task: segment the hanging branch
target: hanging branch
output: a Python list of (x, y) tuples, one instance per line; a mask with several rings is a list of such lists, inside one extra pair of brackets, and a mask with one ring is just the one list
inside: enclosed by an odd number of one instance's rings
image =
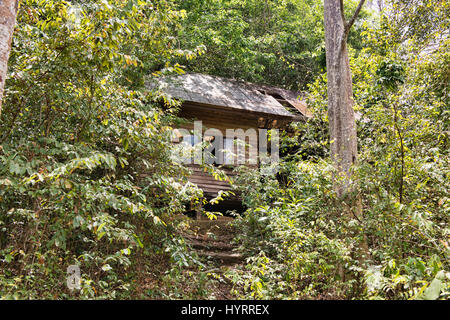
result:
[(360, 0), (360, 2), (357, 7), (351, 19), (346, 23), (345, 20), (344, 11), (343, 0), (339, 0), (340, 12), (341, 16), (344, 26), (344, 30), (342, 34), (340, 36), (338, 52), (338, 55), (340, 55), (343, 47), (344, 47), (345, 43), (347, 40), (349, 32), (360, 12), (365, 2), (365, 0)]
[(352, 17), (345, 25), (344, 29), (344, 33), (345, 37), (347, 36), (350, 30), (359, 14), (365, 2), (365, 0), (360, 0), (360, 1)]

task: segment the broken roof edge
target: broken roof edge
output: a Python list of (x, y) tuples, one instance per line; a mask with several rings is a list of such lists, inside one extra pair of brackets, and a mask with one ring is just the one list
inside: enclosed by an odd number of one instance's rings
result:
[(210, 105), (259, 113), (286, 118), (290, 118), (294, 121), (299, 121), (312, 116), (305, 102), (300, 99), (301, 94), (293, 91), (266, 85), (256, 84), (241, 80), (229, 79), (217, 76), (195, 73), (188, 73), (180, 75), (166, 76), (146, 81), (145, 86), (150, 89), (157, 89), (167, 94), (173, 98), (193, 103), (199, 103), (205, 105)]
[(271, 119), (275, 120), (275, 119), (295, 121), (301, 121), (305, 120), (305, 116), (300, 114), (280, 115), (274, 114), (270, 114), (263, 112), (248, 110), (238, 109), (232, 106), (227, 106), (215, 104), (211, 104), (194, 101), (184, 100), (185, 106), (190, 107), (194, 106), (207, 107), (211, 108), (216, 111), (220, 110), (221, 111), (227, 112), (227, 111), (235, 113), (240, 112), (251, 115), (255, 117), (263, 117), (267, 119)]
[(252, 86), (258, 90), (263, 90), (270, 94), (276, 94), (282, 97), (290, 104), (303, 116), (307, 118), (312, 118), (312, 113), (308, 108), (306, 102), (301, 98), (305, 95), (303, 93), (289, 90), (282, 88), (261, 84), (254, 84), (248, 83), (246, 84)]

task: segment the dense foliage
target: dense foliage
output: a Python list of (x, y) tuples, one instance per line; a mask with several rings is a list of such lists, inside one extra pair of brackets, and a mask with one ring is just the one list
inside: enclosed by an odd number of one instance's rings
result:
[[(295, 124), (297, 135), (285, 140), (285, 147), (296, 152), (285, 159), (281, 168), (282, 180), (261, 176), (255, 172), (240, 176), (250, 187), (243, 190), (250, 208), (239, 223), (248, 231), (240, 238), (244, 250), (251, 248), (249, 255), (254, 256), (248, 266), (251, 276), (245, 273), (236, 278), (236, 283), (245, 286), (243, 296), (263, 298), (321, 298), (446, 299), (449, 294), (450, 277), (448, 261), (448, 221), (450, 205), (449, 192), (449, 154), (448, 65), (448, 39), (437, 44), (434, 40), (442, 36), (442, 26), (430, 27), (425, 40), (421, 32), (413, 34), (401, 44), (392, 45), (393, 36), (398, 30), (396, 20), (392, 23), (388, 16), (382, 16), (380, 25), (374, 27), (364, 26), (362, 49), (358, 52), (352, 50), (351, 64), (353, 76), (354, 94), (358, 112), (358, 131), (360, 155), (358, 193), (352, 196), (363, 199), (362, 217), (345, 215), (345, 202), (352, 203), (351, 199), (336, 199), (332, 189), (330, 167), (326, 160), (328, 143), (326, 102), (326, 78), (324, 74), (309, 86), (309, 105), (315, 116), (305, 123)], [(434, 48), (416, 56), (416, 43), (426, 41)], [(368, 244), (369, 259), (366, 250), (362, 250), (361, 243)], [(249, 243), (259, 243), (256, 248)]]
[[(163, 98), (129, 88), (143, 82), (142, 74), (151, 70), (161, 72), (160, 65), (170, 68), (170, 60), (183, 52), (169, 50), (173, 40), (168, 36), (184, 13), (170, 9), (163, 1), (153, 7), (146, 1), (81, 1), (77, 2), (28, 0), (21, 3), (10, 62), (10, 76), (7, 83), (6, 100), (0, 126), (0, 296), (19, 298), (58, 298), (74, 295), (64, 285), (67, 266), (75, 264), (80, 267), (83, 279), (80, 297), (115, 297), (128, 291), (152, 263), (151, 257), (168, 248), (173, 241), (167, 225), (170, 216), (186, 210), (185, 203), (195, 202), (200, 192), (184, 182), (185, 170), (170, 160), (170, 148), (172, 113), (161, 108), (169, 103)], [(182, 253), (182, 246), (175, 249)]]
[[(325, 66), (324, 34), (322, 18), (323, 14), (323, 5), (321, 0), (210, 0), (177, 0), (180, 9), (186, 10), (187, 16), (178, 37), (180, 48), (204, 45), (206, 53), (198, 59), (186, 64), (187, 70), (213, 74), (229, 78), (236, 78), (252, 82), (270, 84), (295, 90), (305, 88)], [(358, 24), (356, 29), (352, 30), (349, 41), (358, 47), (359, 39)], [(353, 1), (346, 8), (350, 15), (357, 3)], [(368, 16), (364, 12), (361, 17)]]
[[(362, 200), (362, 216), (343, 214), (352, 198), (337, 199), (332, 188), (332, 168), (329, 157), (325, 56), (321, 0), (127, 0), (22, 0), (9, 61), (9, 71), (0, 123), (0, 298), (208, 298), (210, 281), (203, 264), (179, 234), (185, 223), (174, 217), (202, 204), (202, 191), (185, 180), (189, 171), (172, 160), (171, 127), (182, 121), (176, 117), (179, 102), (170, 100), (161, 93), (145, 90), (145, 82), (150, 78), (186, 70), (303, 90), (313, 117), (304, 122), (295, 123), (281, 141), (283, 158), (276, 176), (241, 167), (235, 184), (247, 209), (235, 221), (241, 252), (248, 258), (245, 265), (226, 274), (234, 285), (233, 294), (236, 298), (257, 299), (340, 298), (403, 299), (448, 299), (450, 287), (448, 214), (450, 202), (448, 77), (450, 73), (448, 29), (449, 4), (445, 1), (387, 0), (384, 12), (363, 11), (350, 34), (349, 47), (358, 122), (359, 155), (357, 192), (349, 196)], [(70, 291), (65, 284), (68, 265), (79, 265), (82, 277), (81, 290)], [(348, 13), (353, 12), (356, 2), (349, 0)]]

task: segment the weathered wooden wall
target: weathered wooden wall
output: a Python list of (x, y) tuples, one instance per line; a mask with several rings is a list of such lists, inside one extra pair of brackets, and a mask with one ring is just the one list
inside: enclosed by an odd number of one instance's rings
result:
[[(226, 133), (226, 129), (243, 129), (244, 131), (248, 129), (255, 129), (257, 136), (261, 121), (260, 116), (247, 112), (240, 112), (209, 106), (201, 105), (190, 103), (185, 103), (180, 111), (179, 116), (190, 121), (179, 127), (190, 130), (194, 129), (193, 120), (202, 120), (203, 131), (209, 128), (214, 128), (220, 130), (225, 138)], [(197, 184), (204, 192), (207, 197), (215, 197), (221, 189), (226, 191), (231, 189), (231, 185), (226, 181), (220, 181), (216, 180), (198, 165), (188, 165), (193, 172), (189, 179), (192, 183)], [(230, 178), (234, 175), (232, 166), (222, 168)], [(251, 144), (258, 151), (258, 135), (256, 141), (252, 142), (247, 139), (246, 143)], [(248, 159), (250, 148), (246, 148), (246, 158)]]

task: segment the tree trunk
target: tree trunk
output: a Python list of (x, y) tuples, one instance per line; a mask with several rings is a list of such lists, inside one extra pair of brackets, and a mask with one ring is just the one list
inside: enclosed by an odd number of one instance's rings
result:
[(18, 0), (0, 0), (0, 115), (2, 108), (2, 101), (4, 89), (5, 82), (7, 73), (7, 67), (11, 46), (12, 37), (14, 29), (18, 7)]
[[(348, 33), (363, 5), (366, 0), (361, 0), (352, 18), (346, 23), (343, 8), (343, 0), (324, 0), (324, 15), (328, 94), (328, 117), (330, 130), (331, 150), (331, 157), (336, 170), (333, 183), (335, 191), (341, 200), (351, 192), (354, 191), (356, 186), (355, 182), (356, 178), (352, 168), (357, 162), (357, 137), (355, 116), (353, 106), (352, 79), (348, 56), (347, 43)], [(346, 201), (343, 205), (343, 213), (351, 216), (362, 223), (359, 217), (362, 213), (362, 201), (358, 194), (351, 202)], [(363, 239), (360, 244), (360, 253), (358, 259), (363, 263), (370, 256), (365, 235), (363, 235)], [(345, 272), (343, 266), (339, 266), (339, 272), (342, 280), (345, 281)], [(349, 230), (356, 234), (360, 230)]]
[(343, 197), (351, 190), (353, 179), (352, 167), (357, 161), (357, 145), (356, 122), (353, 108), (354, 102), (352, 96), (352, 80), (349, 62), (347, 46), (347, 41), (348, 33), (365, 0), (361, 1), (355, 14), (347, 24), (344, 18), (342, 0), (324, 0), (324, 14), (325, 36), (326, 55), (328, 90), (328, 117), (330, 129), (331, 151), (331, 157), (336, 169), (336, 173), (334, 177), (334, 186), (338, 197)]

